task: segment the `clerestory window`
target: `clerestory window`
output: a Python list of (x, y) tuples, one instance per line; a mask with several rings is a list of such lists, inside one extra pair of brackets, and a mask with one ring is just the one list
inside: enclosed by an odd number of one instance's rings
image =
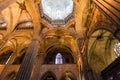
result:
[(63, 62), (62, 56), (61, 53), (57, 53), (55, 60), (55, 64), (62, 64)]

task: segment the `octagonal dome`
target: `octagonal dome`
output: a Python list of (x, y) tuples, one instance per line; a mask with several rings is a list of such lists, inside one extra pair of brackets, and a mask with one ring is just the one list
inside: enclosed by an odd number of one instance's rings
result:
[(42, 3), (43, 13), (50, 17), (52, 20), (61, 20), (65, 19), (68, 15), (72, 13), (73, 9), (73, 1), (71, 0), (42, 0)]

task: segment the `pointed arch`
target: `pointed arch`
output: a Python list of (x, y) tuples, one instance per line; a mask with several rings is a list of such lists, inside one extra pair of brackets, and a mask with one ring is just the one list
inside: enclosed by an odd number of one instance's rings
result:
[(62, 64), (63, 62), (62, 56), (61, 53), (57, 53), (55, 59), (55, 64)]
[(0, 64), (7, 64), (11, 56), (11, 54), (14, 52), (12, 50), (8, 50), (6, 51), (1, 54), (0, 55)]
[(44, 73), (40, 80), (56, 80), (56, 76), (52, 71), (48, 71)]

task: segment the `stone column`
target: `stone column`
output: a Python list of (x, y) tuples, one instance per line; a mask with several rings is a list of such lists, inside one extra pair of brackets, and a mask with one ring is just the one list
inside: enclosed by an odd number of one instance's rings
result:
[(83, 79), (90, 80), (95, 80), (94, 77), (92, 70), (89, 65), (88, 62), (87, 56), (86, 52), (87, 54), (86, 50), (83, 49), (88, 48), (83, 46), (87, 46), (87, 44), (88, 40), (86, 38), (87, 42), (85, 44), (85, 41), (83, 45), (83, 42), (84, 38), (82, 37), (81, 37), (77, 39), (78, 46), (80, 51), (79, 50), (80, 54), (79, 53), (81, 60), (80, 58), (82, 66), (80, 66), (81, 78), (81, 80), (85, 80)]
[[(84, 46), (87, 46), (86, 43), (84, 42), (84, 37), (80, 37), (77, 40), (78, 49), (79, 49), (79, 54), (78, 54), (78, 58), (80, 58), (78, 59), (78, 63), (77, 64), (81, 64), (81, 65), (79, 65), (79, 71), (80, 71), (80, 74), (79, 75), (80, 75), (80, 78), (81, 80), (94, 80), (92, 72), (88, 64), (88, 60), (87, 60), (87, 54), (86, 54), (87, 52), (85, 52), (84, 48), (85, 49), (85, 47)], [(84, 43), (85, 43), (85, 44)], [(87, 47), (86, 48), (87, 48)]]
[(95, 80), (93, 74), (92, 70), (89, 65), (88, 62), (87, 56), (86, 53), (83, 57), (84, 65), (85, 68), (84, 69), (85, 73), (84, 71), (85, 75), (86, 80)]
[(15, 52), (14, 51), (11, 55), (11, 56), (8, 62), (5, 66), (1, 73), (0, 78), (0, 80), (4, 80), (4, 78), (5, 78), (7, 74), (6, 73), (9, 67), (14, 61), (17, 56), (17, 53)]
[(78, 58), (79, 56), (78, 61), (78, 63), (77, 63), (80, 73), (79, 72), (80, 78), (79, 76), (80, 80), (84, 80), (84, 66), (83, 61), (84, 63), (83, 59), (82, 55), (83, 57), (82, 50), (82, 46), (81, 48), (83, 41), (83, 37), (77, 39), (78, 52)]
[(40, 80), (41, 73), (40, 70), (41, 72), (41, 67), (44, 60), (43, 59), (43, 53), (40, 53), (38, 56), (37, 62), (33, 72), (33, 75), (30, 80)]
[(77, 55), (77, 65), (78, 71), (78, 75), (77, 79), (80, 80), (81, 80), (81, 62), (80, 55)]
[(16, 80), (29, 80), (30, 78), (33, 67), (36, 56), (38, 52), (39, 42), (36, 38), (35, 40), (33, 40), (29, 46), (24, 58), (19, 70), (17, 76), (16, 75)]

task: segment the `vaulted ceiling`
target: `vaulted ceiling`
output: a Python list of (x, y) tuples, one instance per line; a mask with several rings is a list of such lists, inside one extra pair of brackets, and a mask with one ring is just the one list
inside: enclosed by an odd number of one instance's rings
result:
[[(18, 53), (28, 47), (28, 46), (34, 37), (40, 40), (40, 51), (43, 52), (52, 45), (54, 45), (60, 43), (69, 46), (74, 53), (77, 53), (77, 45), (76, 40), (81, 37), (83, 37), (84, 38), (82, 48), (83, 54), (87, 54), (89, 63), (93, 69), (97, 72), (98, 70), (98, 72), (102, 70), (115, 59), (116, 56), (113, 50), (114, 46), (114, 45), (120, 38), (118, 34), (120, 28), (119, 23), (120, 23), (119, 19), (120, 14), (119, 10), (120, 8), (119, 4), (120, 6), (119, 0), (118, 2), (113, 1), (114, 4), (111, 4), (110, 0), (105, 0), (106, 2), (95, 0), (83, 0), (85, 1), (77, 0), (73, 0), (74, 5), (68, 4), (66, 2), (66, 5), (70, 5), (70, 6), (74, 7), (72, 12), (68, 12), (69, 14), (65, 15), (62, 15), (64, 20), (63, 22), (57, 21), (52, 22), (51, 19), (61, 19), (60, 14), (64, 14), (67, 13), (67, 12), (63, 12), (58, 10), (56, 14), (55, 13), (53, 14), (48, 10), (46, 8), (47, 2), (46, 4), (45, 6), (41, 6), (41, 2), (42, 3), (48, 0), (41, 0), (44, 1), (39, 0), (1, 0), (0, 3), (0, 47), (1, 49), (0, 54), (9, 49), (15, 51), (17, 49)], [(66, 9), (68, 9), (72, 10), (69, 6), (64, 9), (60, 7), (60, 2), (59, 2), (55, 0), (58, 5), (51, 5), (55, 3), (51, 1), (49, 5), (52, 7), (55, 7), (55, 9), (61, 9), (64, 11), (70, 11)], [(116, 15), (115, 13), (111, 11), (107, 11), (106, 9), (116, 11)], [(74, 15), (70, 16), (69, 16), (70, 13)], [(101, 5), (99, 4), (105, 4), (105, 6)], [(111, 9), (110, 3), (113, 7)], [(54, 15), (58, 14), (58, 16), (57, 17)], [(18, 54), (19, 57), (22, 54)], [(97, 62), (99, 63), (95, 64), (93, 64)], [(44, 11), (45, 8), (47, 11)], [(64, 4), (64, 0), (62, 0)], [(56, 7), (54, 6), (58, 6), (58, 8)], [(69, 2), (69, 0), (66, 0), (67, 1)]]

